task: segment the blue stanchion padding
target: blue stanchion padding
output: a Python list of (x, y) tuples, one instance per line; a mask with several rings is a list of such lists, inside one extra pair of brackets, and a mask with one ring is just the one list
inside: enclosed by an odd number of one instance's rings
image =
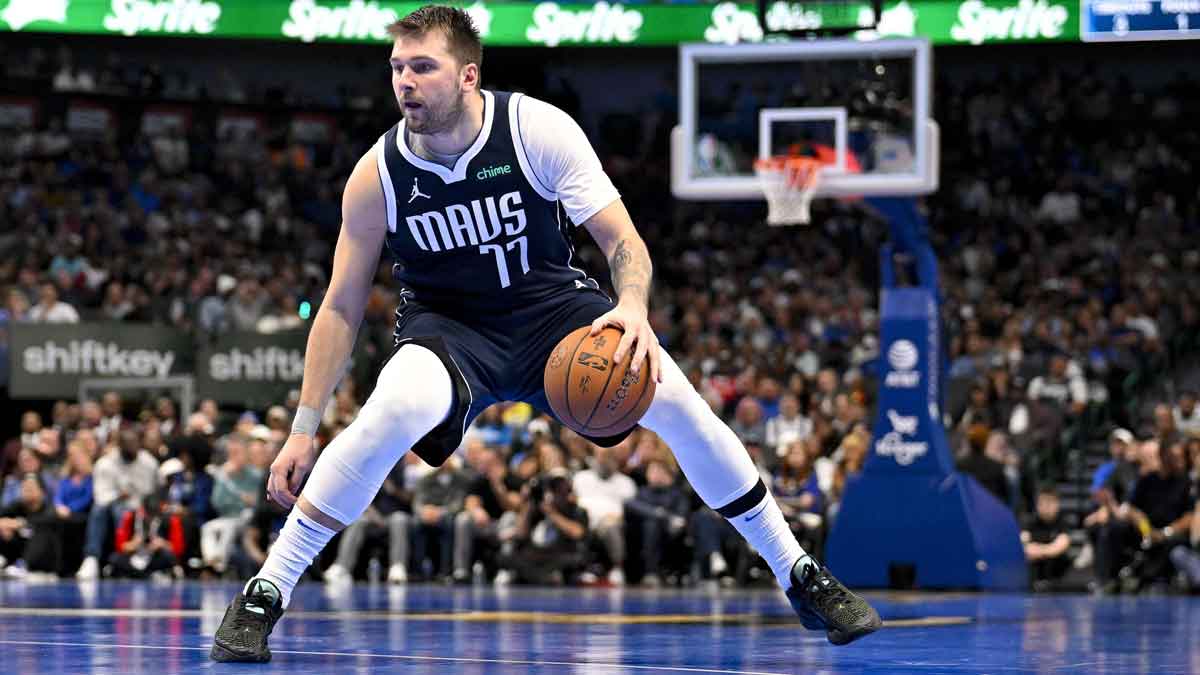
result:
[(846, 493), (826, 549), (827, 564), (843, 583), (858, 588), (889, 588), (891, 565), (911, 565), (915, 573), (916, 588), (945, 589), (1021, 590), (1027, 587), (1027, 570), (1015, 520), (1005, 506), (970, 476), (956, 472), (940, 477), (925, 475), (902, 476), (866, 472), (847, 483)]
[(847, 585), (863, 587), (889, 587), (891, 565), (913, 565), (917, 587), (1015, 590), (1025, 587), (1027, 573), (1016, 519), (1010, 510), (971, 478), (956, 472), (942, 422), (939, 316), (936, 290), (924, 286), (900, 288), (884, 286), (881, 303), (881, 342), (879, 403), (872, 444), (862, 475), (849, 483), (827, 544), (826, 555), (830, 568)]

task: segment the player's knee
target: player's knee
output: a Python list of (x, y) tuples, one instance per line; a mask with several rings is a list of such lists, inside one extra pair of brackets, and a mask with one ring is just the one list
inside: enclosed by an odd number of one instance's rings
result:
[(685, 420), (697, 421), (706, 414), (711, 414), (711, 410), (667, 352), (662, 350), (662, 382), (657, 384), (654, 399), (643, 419), (643, 424), (653, 430), (655, 426), (670, 424)]
[(429, 349), (416, 345), (405, 345), (399, 349), (381, 372), (375, 390), (361, 412), (368, 417), (372, 415), (382, 418), (390, 428), (404, 429), (417, 436), (408, 441), (414, 442), (443, 421), (449, 413), (453, 398), (453, 385), (449, 374), (439, 358)]

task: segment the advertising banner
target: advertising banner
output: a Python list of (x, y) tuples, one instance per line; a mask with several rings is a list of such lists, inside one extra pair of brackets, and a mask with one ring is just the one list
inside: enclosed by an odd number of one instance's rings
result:
[(15, 322), (10, 329), (10, 395), (15, 398), (39, 398), (76, 397), (80, 379), (99, 378), (159, 378), (188, 374), (192, 367), (193, 343), (189, 333), (171, 328), (152, 325), (120, 323), (40, 324)]
[[(424, 3), (356, 0), (29, 0), (0, 0), (0, 31), (33, 31), (71, 33), (271, 39), (301, 41), (386, 42), (385, 26)], [(652, 3), (624, 4), (601, 0), (581, 3), (531, 2), (475, 2), (466, 6), (488, 45), (516, 46), (605, 45), (671, 45), (690, 42), (762, 41), (754, 3), (722, 2), (678, 5)], [(857, 34), (861, 40), (887, 35), (927, 37), (936, 44), (979, 44), (1020, 41), (1078, 41), (1080, 35), (1079, 2), (1055, 0), (887, 0), (878, 29)], [(767, 21), (770, 29), (810, 29), (845, 19), (826, 14), (820, 5), (776, 2), (767, 11)], [(869, 16), (869, 3), (865, 2), (852, 15)]]
[(221, 403), (239, 404), (247, 407), (260, 408), (283, 403), (290, 389), (299, 387), (302, 379), (307, 335), (307, 329), (268, 334), (235, 332), (222, 336), (211, 346), (201, 350), (196, 361), (196, 389), (198, 398), (212, 398)]

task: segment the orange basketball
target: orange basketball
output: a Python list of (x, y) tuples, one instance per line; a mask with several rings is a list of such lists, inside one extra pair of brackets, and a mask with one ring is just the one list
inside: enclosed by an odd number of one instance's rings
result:
[(608, 326), (597, 335), (589, 337), (590, 326), (583, 326), (564, 337), (552, 352), (544, 370), (544, 387), (549, 404), (558, 419), (579, 433), (591, 436), (613, 436), (632, 428), (643, 416), (653, 400), (656, 386), (650, 375), (649, 358), (645, 360), (637, 373), (629, 373), (633, 350), (619, 364), (612, 361), (623, 332)]

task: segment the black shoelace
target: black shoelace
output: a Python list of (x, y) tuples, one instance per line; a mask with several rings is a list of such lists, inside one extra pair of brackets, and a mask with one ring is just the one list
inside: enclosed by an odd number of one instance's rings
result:
[(843, 603), (849, 600), (849, 593), (824, 570), (815, 565), (806, 565), (801, 582), (801, 586), (811, 605), (815, 607), (824, 618), (834, 609)]
[[(239, 631), (249, 628), (253, 628), (260, 629), (267, 624), (268, 620), (267, 610), (256, 604), (252, 604), (247, 602), (237, 609), (231, 628), (235, 631)], [(262, 610), (262, 613), (249, 609), (252, 606)]]

